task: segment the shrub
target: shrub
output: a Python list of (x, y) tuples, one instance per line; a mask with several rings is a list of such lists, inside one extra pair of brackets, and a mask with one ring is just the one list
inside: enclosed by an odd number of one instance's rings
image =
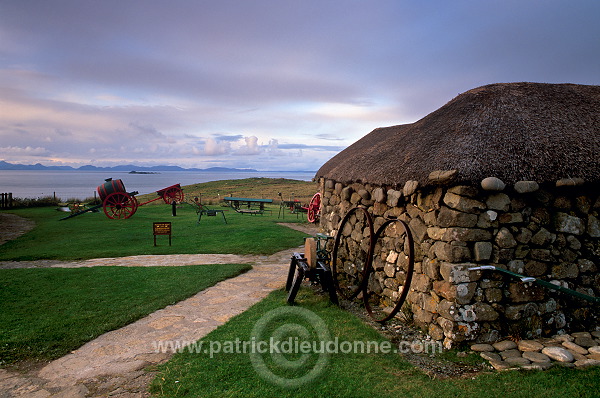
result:
[(60, 202), (60, 198), (58, 198), (51, 196), (42, 196), (44, 197), (32, 198), (13, 198), (13, 208), (20, 208), (39, 207), (54, 206), (58, 206)]

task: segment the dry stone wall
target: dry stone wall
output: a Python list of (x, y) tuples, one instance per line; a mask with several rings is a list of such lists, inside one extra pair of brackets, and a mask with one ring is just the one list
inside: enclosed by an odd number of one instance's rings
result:
[[(415, 272), (408, 297), (402, 312), (434, 339), (443, 341), (447, 347), (462, 341), (492, 342), (506, 336), (533, 338), (575, 330), (591, 330), (599, 325), (593, 306), (588, 302), (492, 271), (470, 271), (474, 266), (493, 265), (521, 274), (550, 281), (591, 296), (600, 295), (600, 275), (598, 271), (600, 252), (600, 203), (598, 186), (575, 179), (560, 180), (553, 184), (539, 184), (533, 181), (521, 181), (511, 186), (494, 177), (487, 178), (477, 185), (448, 185), (457, 174), (453, 171), (440, 171), (430, 175), (431, 185), (420, 187), (416, 181), (409, 181), (401, 188), (357, 183), (345, 184), (321, 178), (322, 205), (320, 227), (333, 235), (346, 212), (355, 206), (365, 206), (373, 216), (376, 230), (389, 216), (399, 218), (409, 225), (415, 241)], [(393, 291), (405, 256), (398, 256), (394, 242), (382, 242), (383, 247), (370, 288), (380, 296), (382, 305), (386, 305), (386, 296), (398, 293)], [(362, 229), (356, 239), (365, 237)]]

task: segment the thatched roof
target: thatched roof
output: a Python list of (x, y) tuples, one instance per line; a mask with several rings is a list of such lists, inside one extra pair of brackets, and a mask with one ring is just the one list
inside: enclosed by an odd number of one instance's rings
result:
[(415, 123), (375, 129), (324, 164), (315, 175), (343, 182), (357, 181), (381, 185), (400, 186), (409, 180), (417, 180), (423, 186), (428, 185), (428, 175), (435, 170), (458, 170), (457, 182), (478, 184), (485, 177), (496, 176), (509, 185), (521, 180), (534, 180), (540, 183), (578, 177), (590, 182), (600, 182), (600, 86), (592, 86), (569, 84), (507, 83), (489, 85), (467, 91)]

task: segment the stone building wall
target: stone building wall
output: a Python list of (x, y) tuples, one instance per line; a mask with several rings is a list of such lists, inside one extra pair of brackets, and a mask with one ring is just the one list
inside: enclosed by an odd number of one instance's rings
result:
[[(558, 181), (553, 184), (541, 184), (531, 181), (522, 181), (509, 187), (495, 177), (487, 178), (477, 185), (450, 185), (456, 173), (439, 171), (430, 175), (431, 185), (420, 187), (416, 181), (409, 181), (401, 188), (355, 183), (346, 185), (330, 180), (320, 179), (322, 195), (321, 227), (333, 236), (345, 212), (356, 206), (365, 206), (372, 215), (376, 229), (388, 217), (397, 217), (409, 225), (415, 241), (415, 271), (409, 293), (402, 312), (434, 339), (443, 341), (447, 347), (461, 341), (490, 342), (506, 336), (532, 338), (572, 330), (589, 329), (600, 325), (592, 305), (588, 302), (492, 271), (469, 271), (468, 268), (480, 265), (494, 265), (522, 274), (550, 281), (592, 296), (600, 295), (600, 215), (599, 186), (572, 179)], [(385, 302), (395, 278), (394, 268), (379, 262), (371, 287)], [(398, 262), (404, 261), (404, 256), (394, 256), (394, 245), (383, 248), (383, 262), (394, 259)], [(354, 234), (360, 239), (365, 235), (362, 230)]]

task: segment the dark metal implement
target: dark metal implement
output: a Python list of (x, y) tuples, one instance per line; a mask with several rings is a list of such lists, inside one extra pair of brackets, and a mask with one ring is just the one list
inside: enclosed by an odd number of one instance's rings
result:
[(488, 270), (497, 271), (521, 280), (523, 282), (528, 283), (533, 283), (549, 289), (561, 292), (596, 304), (600, 304), (600, 298), (587, 295), (571, 289), (549, 282), (536, 278), (523, 275), (501, 268), (491, 265), (483, 265), (485, 266), (480, 266), (468, 268), (469, 271), (473, 271)]

